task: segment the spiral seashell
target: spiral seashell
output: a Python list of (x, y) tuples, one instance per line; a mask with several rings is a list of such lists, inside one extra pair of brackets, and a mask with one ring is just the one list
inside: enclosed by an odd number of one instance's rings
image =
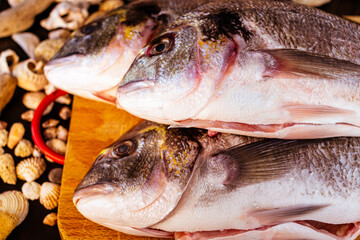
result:
[(53, 138), (55, 139), (53, 139), (46, 141), (46, 144), (54, 151), (59, 154), (64, 155), (65, 155), (66, 149), (66, 143), (63, 141), (59, 139)]
[(33, 119), (35, 111), (33, 110), (28, 110), (24, 112), (21, 114), (21, 119), (25, 120), (26, 121), (31, 122)]
[(44, 128), (48, 128), (55, 127), (59, 124), (59, 120), (53, 119), (50, 119), (46, 120), (46, 121), (42, 123), (42, 127)]
[(20, 33), (16, 33), (12, 35), (12, 40), (16, 42), (24, 51), (29, 57), (34, 59), (35, 58), (34, 53), (35, 46), (39, 44), (40, 40), (39, 41), (39, 37), (32, 33), (28, 32), (22, 32)]
[(43, 61), (48, 62), (53, 56), (64, 44), (66, 40), (67, 39), (62, 38), (59, 38), (55, 39), (47, 39), (41, 42), (36, 46), (35, 51), (35, 59), (38, 59)]
[(17, 64), (19, 61), (19, 57), (12, 49), (8, 49), (0, 53), (0, 73), (4, 73), (11, 74), (13, 66)]
[(13, 158), (10, 154), (6, 153), (2, 155), (0, 155), (0, 176), (2, 180), (6, 183), (10, 184), (15, 185), (17, 180), (15, 170), (15, 163)]
[(58, 139), (65, 141), (67, 141), (68, 135), (68, 130), (62, 126), (60, 125), (59, 125), (56, 130), (56, 135)]
[(55, 183), (48, 182), (44, 182), (41, 187), (40, 196), (40, 202), (46, 209), (50, 210), (56, 208), (58, 205), (59, 198), (60, 192), (60, 185), (59, 185)]
[[(36, 109), (44, 98), (45, 98), (46, 94), (42, 92), (28, 92), (24, 94), (22, 101), (25, 106), (30, 109), (35, 110), (37, 110)], [(44, 115), (48, 114), (52, 109), (54, 104), (52, 102), (44, 111)]]
[(15, 156), (24, 158), (29, 156), (31, 155), (33, 151), (33, 147), (32, 143), (28, 140), (27, 139), (23, 139), (19, 141), (19, 142), (16, 146), (14, 150), (14, 152)]
[(15, 91), (16, 85), (16, 78), (7, 73), (4, 73), (0, 74), (0, 113), (1, 111), (11, 99)]
[(31, 59), (27, 59), (27, 60), (21, 62), (14, 66), (13, 73), (13, 75), (17, 78), (18, 82), (18, 86), (28, 91), (38, 91), (44, 89), (45, 85), (47, 85), (48, 81), (45, 76), (43, 70), (44, 62), (41, 61), (37, 62), (35, 60)]
[(5, 239), (9, 236), (13, 229), (17, 226), (18, 220), (18, 219), (15, 215), (7, 213), (3, 211), (0, 211), (0, 224), (1, 228), (0, 235), (0, 239)]
[(25, 133), (25, 129), (22, 123), (18, 122), (16, 123), (15, 123), (11, 126), (8, 137), (7, 146), (9, 149), (13, 149), (23, 137)]
[(43, 224), (47, 225), (52, 226), (56, 225), (57, 221), (57, 214), (55, 213), (48, 213), (50, 214), (46, 215), (43, 221)]
[(6, 146), (8, 137), (8, 131), (4, 129), (0, 129), (0, 146), (2, 147)]
[(41, 186), (39, 183), (35, 182), (27, 182), (23, 184), (22, 188), (22, 192), (27, 199), (34, 200), (39, 199), (40, 196)]
[(43, 158), (34, 157), (30, 157), (18, 163), (16, 167), (16, 173), (18, 178), (25, 181), (30, 182), (35, 180), (40, 177), (43, 172), (44, 172), (46, 168), (46, 164)]
[(48, 175), (48, 178), (50, 181), (51, 182), (59, 184), (61, 184), (61, 182), (63, 170), (62, 168), (55, 168), (51, 170)]
[(11, 191), (6, 191), (0, 194), (0, 211), (3, 211), (9, 214), (15, 215), (18, 219), (17, 225), (19, 225), (24, 220), (28, 213), (29, 208), (29, 204), (27, 199), (25, 197), (20, 191), (13, 190)]

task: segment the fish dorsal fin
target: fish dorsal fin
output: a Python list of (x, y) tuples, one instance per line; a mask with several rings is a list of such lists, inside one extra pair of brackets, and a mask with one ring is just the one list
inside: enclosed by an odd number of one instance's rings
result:
[(242, 186), (250, 184), (254, 184), (280, 178), (295, 167), (296, 161), (293, 154), (299, 151), (299, 149), (313, 143), (319, 140), (292, 140), (270, 139), (267, 139), (245, 145), (234, 146), (215, 155), (210, 160), (209, 158), (211, 168), (218, 172), (217, 168), (222, 170), (219, 171), (226, 171), (226, 177), (223, 183), (226, 186)]
[(302, 219), (306, 218), (306, 215), (310, 214), (317, 211), (329, 206), (329, 204), (304, 204), (306, 205), (301, 205), (285, 207), (271, 209), (261, 210), (254, 211), (249, 213), (249, 215), (257, 219), (261, 225), (270, 225), (293, 221)]

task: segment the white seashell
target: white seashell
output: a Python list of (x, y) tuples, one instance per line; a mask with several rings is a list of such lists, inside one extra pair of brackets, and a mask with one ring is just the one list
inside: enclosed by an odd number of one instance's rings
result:
[(17, 64), (19, 61), (19, 57), (12, 49), (8, 49), (0, 53), (0, 74), (3, 73), (11, 74), (13, 66)]
[(17, 225), (18, 225), (24, 220), (28, 213), (29, 208), (29, 204), (28, 201), (23, 194), (19, 191), (14, 190), (12, 191), (7, 191), (0, 194), (0, 211), (3, 211), (7, 213), (15, 215), (18, 219), (18, 221)]
[(58, 30), (54, 30), (50, 32), (49, 31), (48, 38), (52, 40), (52, 39), (56, 39), (61, 38), (65, 39), (69, 38), (71, 33), (69, 33), (71, 32), (65, 29), (56, 29)]
[(33, 110), (28, 110), (24, 112), (21, 114), (21, 119), (25, 120), (26, 121), (31, 122), (33, 119), (35, 111)]
[(17, 33), (12, 35), (12, 40), (14, 40), (24, 51), (30, 58), (34, 59), (35, 57), (34, 53), (35, 47), (35, 46), (39, 44), (40, 40), (39, 39), (35, 34), (28, 32), (23, 32), (21, 33)]
[(48, 62), (52, 57), (64, 44), (66, 40), (67, 39), (61, 38), (57, 38), (59, 39), (46, 39), (36, 46), (34, 54), (35, 54), (35, 59), (39, 59), (43, 61)]
[(8, 4), (12, 7), (13, 7), (23, 2), (24, 1), (26, 0), (8, 0)]
[(85, 20), (88, 16), (87, 8), (89, 7), (89, 3), (81, 2), (73, 3), (75, 2), (62, 2), (57, 5), (51, 12), (48, 18), (41, 21), (40, 24), (43, 27), (48, 30), (52, 30), (58, 28), (65, 28), (70, 30), (74, 30), (82, 26)]
[(69, 105), (71, 102), (71, 98), (69, 94), (67, 94), (62, 96), (61, 96), (56, 99), (55, 102), (62, 104)]
[(34, 200), (39, 199), (40, 196), (41, 186), (39, 183), (35, 182), (25, 182), (22, 187), (22, 192), (27, 199)]
[(19, 141), (19, 142), (16, 146), (14, 150), (14, 152), (15, 156), (24, 158), (29, 156), (31, 155), (33, 151), (33, 147), (32, 143), (28, 140), (27, 139), (23, 139)]
[(69, 107), (65, 106), (61, 108), (59, 112), (59, 117), (64, 120), (68, 120), (71, 116), (71, 109)]
[(10, 154), (6, 153), (1, 155), (0, 156), (0, 176), (2, 180), (6, 183), (10, 184), (15, 185), (17, 180), (15, 170), (15, 163), (13, 158)]
[(16, 169), (16, 173), (19, 179), (29, 182), (33, 181), (40, 177), (43, 172), (44, 172), (46, 168), (46, 164), (43, 158), (32, 157), (24, 160), (23, 160), (17, 164)]
[(46, 95), (48, 95), (54, 92), (57, 88), (53, 85), (50, 83), (49, 83), (44, 87), (44, 91)]
[(51, 139), (56, 138), (57, 134), (57, 128), (55, 127), (48, 127), (50, 128), (46, 128), (44, 131), (44, 137), (46, 140), (50, 140)]
[(42, 152), (41, 151), (37, 145), (34, 145), (33, 154), (32, 152), (33, 157), (41, 157), (42, 156)]
[(33, 59), (28, 59), (26, 60), (21, 62), (15, 65), (13, 71), (13, 75), (17, 78), (18, 82), (17, 85), (22, 88), (28, 91), (38, 91), (44, 89), (45, 85), (47, 85), (48, 81), (45, 76), (43, 70), (44, 64), (45, 63), (41, 61), (37, 62)]
[(17, 225), (18, 221), (18, 217), (13, 214), (10, 214), (3, 211), (0, 211), (0, 224), (1, 228), (0, 235), (0, 239), (4, 240), (9, 236), (12, 231)]
[(0, 120), (0, 129), (6, 129), (7, 125), (8, 125), (7, 122), (3, 121)]
[(9, 149), (13, 149), (23, 137), (25, 133), (25, 129), (22, 123), (18, 122), (16, 123), (15, 123), (11, 126), (8, 137), (7, 146)]
[[(24, 94), (22, 101), (25, 106), (30, 109), (34, 110), (38, 107), (41, 102), (45, 97), (46, 96), (45, 93), (41, 92), (28, 92)], [(45, 115), (51, 112), (52, 109), (54, 104), (52, 103), (48, 105), (48, 106), (44, 111), (43, 115)]]
[(50, 214), (46, 215), (43, 221), (43, 224), (47, 225), (52, 226), (56, 225), (57, 221), (57, 214), (55, 213), (48, 213)]
[(8, 131), (4, 129), (0, 129), (0, 146), (2, 147), (6, 146), (8, 137)]
[(1, 111), (11, 99), (15, 91), (17, 79), (9, 74), (3, 73), (1, 74), (0, 75), (0, 113)]
[(56, 135), (58, 139), (65, 141), (67, 141), (68, 135), (68, 130), (62, 126), (60, 125), (59, 125), (56, 130)]
[(48, 177), (49, 181), (54, 183), (61, 184), (61, 182), (63, 170), (62, 168), (55, 168), (53, 169), (49, 172)]
[(46, 121), (42, 123), (42, 127), (45, 128), (55, 127), (59, 124), (59, 120), (53, 119), (50, 119), (46, 120)]
[(0, 146), (0, 155), (3, 155), (5, 153), (5, 149), (4, 151), (3, 147)]
[(57, 138), (46, 141), (46, 144), (54, 151), (62, 155), (65, 155), (66, 149), (66, 143), (63, 141), (59, 139), (55, 139)]
[(44, 182), (41, 187), (40, 196), (40, 202), (46, 209), (50, 210), (55, 208), (58, 206), (58, 202), (60, 193), (60, 185), (59, 185), (55, 183), (48, 182)]

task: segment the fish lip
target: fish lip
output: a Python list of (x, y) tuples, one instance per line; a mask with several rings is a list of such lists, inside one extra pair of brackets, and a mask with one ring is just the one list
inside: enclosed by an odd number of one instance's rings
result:
[(137, 80), (133, 80), (129, 82), (125, 83), (119, 85), (119, 92), (121, 92), (121, 94), (125, 94), (135, 92), (145, 88), (149, 88), (153, 87), (155, 83), (155, 79), (139, 79)]
[(99, 194), (103, 195), (110, 194), (113, 192), (114, 192), (114, 188), (113, 184), (109, 183), (97, 183), (95, 184), (79, 188), (76, 188), (75, 191), (73, 195), (73, 202), (75, 206), (77, 205), (79, 201), (85, 197), (91, 197), (98, 196)]
[(57, 67), (67, 65), (73, 63), (74, 63), (74, 61), (78, 60), (79, 57), (84, 57), (85, 55), (86, 54), (82, 54), (78, 53), (80, 54), (73, 54), (68, 56), (57, 58), (53, 58), (48, 61), (50, 62), (47, 62), (44, 68), (45, 73), (52, 69), (53, 67)]

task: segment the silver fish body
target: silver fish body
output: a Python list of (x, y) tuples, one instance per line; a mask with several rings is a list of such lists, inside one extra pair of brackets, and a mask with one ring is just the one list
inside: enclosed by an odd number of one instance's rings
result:
[[(360, 180), (359, 176), (360, 158), (360, 138), (342, 138), (306, 140), (290, 140), (262, 139), (222, 133), (210, 138), (205, 131), (197, 129), (177, 129), (145, 121), (127, 133), (116, 142), (101, 153), (74, 193), (74, 204), (83, 215), (96, 223), (131, 234), (167, 237), (176, 237), (180, 239), (200, 239), (195, 236), (217, 239), (265, 239), (260, 236), (272, 236), (277, 239), (288, 239), (305, 235), (308, 239), (352, 239), (358, 234), (360, 217)], [(338, 229), (346, 227), (346, 231), (328, 230), (336, 225)]]
[(189, 13), (183, 15), (142, 49), (121, 82), (117, 91), (117, 102), (118, 106), (141, 118), (178, 126), (206, 128), (217, 131), (261, 137), (288, 138), (319, 138), (337, 136), (360, 136), (360, 99), (360, 25), (318, 10), (286, 1), (238, 0), (222, 2), (212, 2), (204, 5)]

